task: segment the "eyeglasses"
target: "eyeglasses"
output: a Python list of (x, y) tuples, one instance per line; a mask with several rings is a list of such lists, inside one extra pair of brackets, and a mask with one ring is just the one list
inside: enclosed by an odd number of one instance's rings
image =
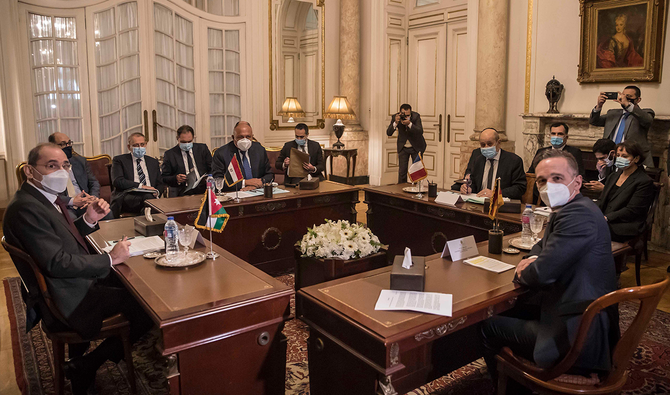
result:
[(52, 162), (45, 164), (39, 164), (37, 165), (42, 166), (49, 170), (56, 171), (61, 169), (65, 170), (69, 172), (71, 168), (71, 164), (67, 162), (62, 164), (63, 165), (59, 165), (56, 163), (50, 163)]
[(136, 148), (146, 147), (146, 143), (144, 142), (142, 143), (137, 143), (132, 145), (131, 147)]
[(71, 140), (70, 140), (66, 142), (61, 142), (56, 145), (60, 146), (62, 148), (68, 147), (73, 145), (73, 141)]

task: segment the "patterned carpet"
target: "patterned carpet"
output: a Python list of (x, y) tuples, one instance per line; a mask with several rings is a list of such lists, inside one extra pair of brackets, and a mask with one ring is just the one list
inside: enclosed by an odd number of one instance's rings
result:
[[(38, 327), (25, 334), (25, 313), (20, 294), (20, 278), (5, 278), (4, 282), (12, 334), (12, 343), (17, 381), (24, 394), (53, 394), (53, 362), (49, 340)], [(623, 393), (630, 395), (670, 394), (670, 313), (656, 311), (634, 356), (630, 376)], [(482, 360), (478, 360), (422, 387), (411, 391), (408, 395), (468, 395), (491, 394), (492, 387)], [(284, 333), (288, 338), (286, 378), (286, 394), (309, 395), (309, 383), (307, 357), (307, 338), (310, 330), (301, 321), (294, 319), (286, 323)], [(134, 354), (139, 394), (167, 394), (166, 365), (156, 347), (159, 337), (158, 332), (152, 332), (138, 342)], [(127, 372), (123, 362), (118, 365), (108, 362), (98, 372), (95, 385), (95, 394), (128, 394)], [(633, 302), (620, 305), (622, 329), (627, 327), (635, 316), (636, 306)], [(288, 285), (293, 285), (293, 275), (285, 275), (277, 278)], [(69, 385), (66, 385), (66, 394), (70, 394)], [(294, 312), (294, 299), (290, 307)]]

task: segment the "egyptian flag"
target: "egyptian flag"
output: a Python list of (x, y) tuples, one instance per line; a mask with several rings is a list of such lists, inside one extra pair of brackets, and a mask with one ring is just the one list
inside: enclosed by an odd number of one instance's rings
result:
[(215, 231), (221, 233), (223, 230), (229, 218), (229, 216), (221, 204), (216, 197), (213, 189), (208, 186), (196, 219), (195, 224), (196, 228)]
[(427, 172), (424, 165), (420, 152), (416, 157), (413, 162), (410, 166), (408, 172), (408, 176), (411, 183), (416, 182), (427, 178)]
[(500, 183), (500, 178), (496, 178), (494, 185), (493, 193), (490, 199), (489, 212), (488, 216), (493, 221), (496, 217), (500, 206), (504, 205), (504, 201), (501, 190)]
[(225, 182), (228, 187), (232, 186), (243, 180), (244, 178), (238, 159), (237, 160), (237, 155), (233, 155), (233, 156), (228, 166), (227, 171), (225, 175)]

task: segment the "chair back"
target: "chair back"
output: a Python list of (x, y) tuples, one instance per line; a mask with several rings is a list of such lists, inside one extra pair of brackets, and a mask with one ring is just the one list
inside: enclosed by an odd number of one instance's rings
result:
[(533, 199), (533, 190), (536, 178), (536, 177), (535, 173), (526, 173), (526, 179), (527, 185), (526, 190), (521, 199), (521, 202), (525, 204), (534, 204)]
[(654, 182), (655, 193), (653, 202), (649, 209), (646, 220), (646, 229), (649, 233), (651, 231), (654, 220), (655, 214), (656, 209), (658, 205), (659, 196), (664, 184), (658, 182)]
[(275, 166), (276, 161), (279, 156), (281, 151), (281, 147), (265, 147), (268, 159), (270, 163), (271, 168), (274, 175), (274, 181), (281, 185), (285, 183), (285, 171), (277, 169)]
[(27, 178), (23, 170), (24, 168), (27, 164), (27, 162), (23, 161), (16, 166), (15, 171), (15, 172), (19, 186), (20, 185), (27, 180)]
[(111, 166), (112, 159), (110, 155), (103, 154), (92, 157), (84, 157), (87, 161), (93, 174), (94, 174), (100, 185), (100, 197), (110, 203), (111, 195), (111, 178), (110, 171), (108, 171), (107, 166)]

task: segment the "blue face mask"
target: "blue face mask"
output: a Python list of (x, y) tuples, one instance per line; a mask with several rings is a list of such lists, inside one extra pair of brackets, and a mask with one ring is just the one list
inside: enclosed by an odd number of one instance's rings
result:
[(304, 146), (306, 143), (306, 139), (297, 139), (296, 137), (295, 142), (300, 146)]
[(491, 159), (496, 156), (497, 152), (496, 147), (494, 146), (492, 147), (490, 147), (480, 148), (482, 155), (486, 157), (487, 159)]
[(615, 165), (617, 168), (622, 170), (630, 166), (630, 160), (622, 157), (617, 157), (615, 161)]
[(560, 148), (563, 144), (564, 140), (562, 137), (555, 136), (551, 136), (551, 145), (556, 148)]
[(187, 143), (179, 143), (180, 149), (184, 151), (190, 151), (192, 148), (193, 147), (193, 143), (191, 142)]
[(135, 158), (140, 159), (146, 154), (146, 147), (132, 147), (133, 155)]

